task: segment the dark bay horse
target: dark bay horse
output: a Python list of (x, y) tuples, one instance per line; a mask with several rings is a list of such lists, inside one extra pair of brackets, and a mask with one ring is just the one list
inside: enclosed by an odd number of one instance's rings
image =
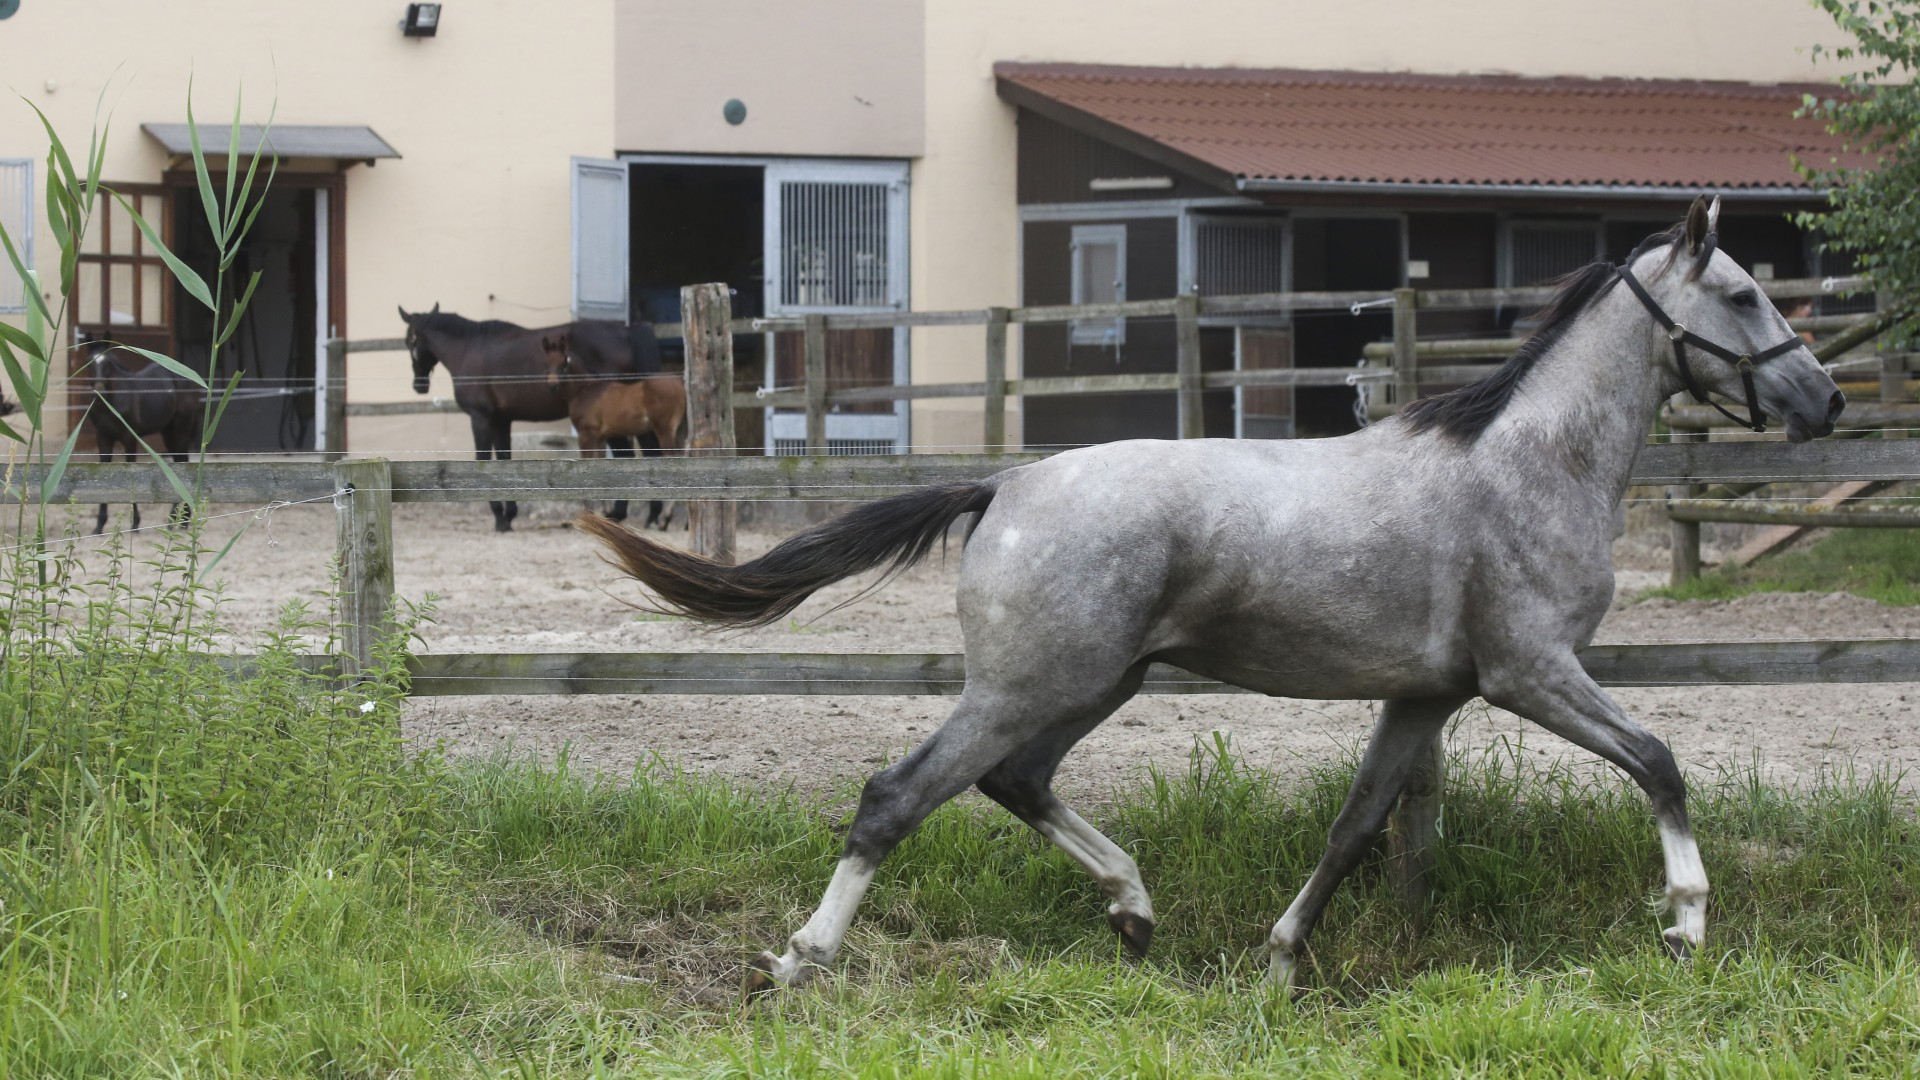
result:
[[(583, 376), (571, 350), (570, 336), (564, 333), (541, 338), (550, 385), (566, 399), (569, 417), (577, 433), (582, 457), (597, 456), (617, 439), (651, 437), (663, 452), (683, 448), (682, 428), (686, 419), (687, 399), (684, 379), (674, 372), (644, 377), (628, 382)], [(669, 527), (671, 514), (663, 515), (661, 501), (652, 501), (645, 526), (660, 522), (662, 529)], [(616, 504), (615, 519), (623, 518), (625, 502)]]
[(1137, 953), (1151, 942), (1154, 912), (1134, 859), (1067, 807), (1050, 789), (1061, 756), (1137, 691), (1154, 661), (1276, 697), (1385, 700), (1321, 862), (1266, 938), (1269, 980), (1287, 986), (1311, 930), (1338, 886), (1367, 853), (1412, 772), (1458, 707), (1479, 695), (1616, 764), (1648, 794), (1664, 851), (1670, 951), (1685, 957), (1705, 942), (1708, 880), (1688, 818), (1684, 780), (1668, 747), (1632, 720), (1584, 670), (1579, 659), (1613, 598), (1612, 520), (1660, 403), (1680, 390), (1732, 397), (1783, 421), (1791, 443), (1830, 434), (1846, 400), (1740, 265), (1715, 247), (1713, 206), (1697, 200), (1682, 225), (1648, 238), (1621, 267), (1599, 262), (1567, 278), (1528, 342), (1480, 383), (1412, 404), (1398, 416), (1339, 439), (1128, 441), (1075, 450), (991, 476), (871, 502), (738, 566), (716, 564), (597, 518), (580, 523), (668, 608), (725, 627), (776, 622), (821, 586), (860, 572), (914, 563), (960, 518), (978, 514), (962, 557), (957, 597), (967, 656), (965, 689), (945, 726), (867, 784), (822, 903), (781, 954), (756, 959), (749, 985), (793, 984), (832, 960), (881, 860), (934, 809), (974, 784), (1087, 868), (1109, 897), (1108, 922)]
[[(541, 337), (567, 333), (580, 368), (590, 376), (625, 378), (657, 373), (661, 370), (659, 347), (649, 324), (624, 325), (603, 321), (588, 321), (543, 328), (527, 328), (499, 320), (477, 321), (440, 311), (437, 303), (431, 311), (411, 314), (400, 308), (414, 371), (413, 388), (418, 394), (428, 394), (430, 370), (437, 364), (445, 365), (454, 382), (456, 401), (471, 420), (477, 460), (510, 459), (511, 424), (516, 421), (548, 421), (568, 418), (566, 400), (548, 382)], [(497, 532), (510, 531), (518, 503), (490, 502)], [(632, 445), (624, 440), (612, 448), (615, 456), (632, 456)]]
[[(103, 346), (93, 353), (88, 365), (93, 395), (85, 418), (94, 434), (101, 461), (112, 461), (117, 447), (123, 447), (129, 461), (141, 457), (140, 436), (152, 440), (156, 435), (164, 442), (165, 452), (177, 462), (186, 462), (188, 453), (199, 448), (205, 420), (206, 391), (165, 368), (119, 348)], [(104, 532), (109, 514), (108, 504), (99, 505), (95, 533)], [(139, 506), (132, 507), (131, 528), (139, 528)], [(179, 507), (176, 503), (172, 516), (179, 517)]]

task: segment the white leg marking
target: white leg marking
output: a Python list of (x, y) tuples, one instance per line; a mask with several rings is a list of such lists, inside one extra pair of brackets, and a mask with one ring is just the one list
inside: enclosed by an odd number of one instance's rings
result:
[(1300, 926), (1301, 916), (1299, 911), (1308, 890), (1304, 888), (1274, 926), (1270, 934), (1268, 946), (1270, 964), (1267, 979), (1270, 985), (1286, 988), (1291, 986), (1297, 963), (1297, 951), (1303, 936)]
[(1035, 822), (1035, 828), (1084, 868), (1093, 876), (1110, 898), (1109, 915), (1132, 914), (1153, 922), (1153, 908), (1136, 863), (1126, 852), (1070, 809), (1056, 802), (1052, 811)]
[(1695, 839), (1690, 832), (1681, 832), (1663, 823), (1660, 827), (1667, 879), (1667, 901), (1675, 917), (1675, 925), (1665, 932), (1665, 937), (1676, 952), (1697, 950), (1704, 946), (1708, 882)]
[(858, 858), (843, 858), (837, 865), (819, 906), (807, 923), (790, 937), (788, 950), (781, 957), (763, 952), (755, 965), (781, 985), (795, 985), (806, 980), (811, 968), (827, 966), (835, 958), (856, 911), (875, 874), (875, 868)]

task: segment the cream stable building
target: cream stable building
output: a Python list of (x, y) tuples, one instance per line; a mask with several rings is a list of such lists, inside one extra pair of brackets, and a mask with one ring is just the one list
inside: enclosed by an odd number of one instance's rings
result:
[[(702, 279), (730, 281), (740, 313), (976, 308), (1026, 300), (1020, 178), (1019, 107), (1002, 97), (996, 62), (1786, 82), (1822, 79), (1807, 46), (1841, 41), (1830, 19), (1801, 0), (1630, 0), (1606, 5), (1520, 0), (1326, 2), (1113, 0), (836, 0), (815, 4), (743, 0), (572, 0), (542, 5), (446, 0), (433, 37), (403, 36), (406, 2), (351, 0), (322, 5), (214, 0), (166, 7), (139, 0), (25, 0), (0, 25), (0, 71), (18, 100), (0, 103), (0, 221), (30, 244), (42, 281), (55, 279), (58, 259), (43, 216), (46, 142), (27, 100), (45, 111), (70, 144), (83, 144), (98, 105), (110, 119), (105, 175), (168, 225), (176, 249), (194, 251), (191, 172), (167, 140), (185, 118), (190, 78), (199, 119), (220, 143), (239, 92), (248, 122), (271, 120), (304, 155), (289, 156), (244, 265), (264, 274), (257, 316), (233, 354), (258, 389), (231, 435), (234, 449), (299, 451), (318, 444), (313, 386), (326, 337), (398, 337), (401, 305), (542, 326), (582, 317), (676, 319), (675, 288)], [(94, 335), (169, 346), (191, 359), (199, 329), (121, 221), (80, 277), (81, 316)], [(849, 380), (971, 381), (983, 374), (978, 327), (839, 335), (835, 365)], [(833, 417), (828, 435), (849, 449), (967, 448), (980, 442), (979, 402), (934, 400), (905, 409)], [(458, 451), (471, 446), (463, 416), (352, 419), (348, 447), (355, 453)], [(350, 359), (348, 393), (353, 402), (409, 399), (407, 357), (383, 352)], [(779, 384), (791, 342), (743, 340), (740, 361)], [(759, 433), (770, 447), (798, 437), (798, 417), (767, 415)], [(20, 320), (15, 275), (0, 269), (0, 318)], [(442, 371), (432, 393), (451, 393)]]

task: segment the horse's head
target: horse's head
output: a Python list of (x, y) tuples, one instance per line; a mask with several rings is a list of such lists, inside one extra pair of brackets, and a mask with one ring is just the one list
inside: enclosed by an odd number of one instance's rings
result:
[(413, 391), (423, 395), (429, 392), (431, 370), (439, 361), (421, 328), (427, 316), (438, 313), (439, 307), (437, 301), (429, 313), (408, 313), (400, 306), (399, 313), (407, 326), (405, 340), (414, 370)]
[(563, 333), (556, 335), (543, 337), (541, 341), (544, 359), (548, 370), (548, 382), (550, 387), (558, 388), (562, 376), (570, 362), (569, 345), (569, 335)]
[(1674, 326), (1669, 329), (1654, 326), (1654, 332), (1676, 344), (1661, 344), (1656, 351), (1666, 368), (1666, 393), (1705, 392), (1751, 404), (1784, 423), (1789, 441), (1797, 443), (1830, 434), (1845, 405), (1845, 398), (1827, 372), (1749, 274), (1717, 246), (1718, 198), (1710, 206), (1703, 196), (1695, 200), (1683, 225), (1664, 235), (1670, 243), (1644, 245), (1631, 262), (1631, 270)]

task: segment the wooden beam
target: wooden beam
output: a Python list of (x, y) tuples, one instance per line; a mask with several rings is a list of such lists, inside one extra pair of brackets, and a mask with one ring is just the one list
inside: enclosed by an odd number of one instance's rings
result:
[(1920, 508), (1856, 508), (1822, 500), (1799, 505), (1782, 506), (1764, 503), (1744, 505), (1740, 502), (1712, 502), (1690, 499), (1670, 501), (1667, 507), (1668, 514), (1676, 521), (1782, 525), (1806, 528), (1920, 528)]
[(1403, 408), (1418, 397), (1419, 378), (1417, 343), (1417, 292), (1409, 287), (1394, 290), (1392, 318), (1394, 385), (1394, 403)]
[(827, 454), (827, 416), (829, 387), (827, 369), (827, 329), (825, 316), (817, 314), (806, 315), (803, 336), (803, 384), (805, 399), (805, 430), (806, 452), (811, 455)]
[(989, 317), (986, 325), (984, 382), (985, 414), (983, 433), (984, 452), (998, 455), (1006, 449), (1006, 415), (1007, 357), (1009, 315), (1007, 307), (988, 308)]
[(388, 461), (380, 459), (348, 460), (334, 465), (337, 557), (339, 566), (338, 621), (344, 675), (356, 675), (371, 665), (375, 647), (389, 631), (394, 590), (394, 552), (392, 522), (392, 479)]
[[(957, 695), (965, 685), (964, 657), (949, 653), (883, 654), (849, 653), (590, 653), (422, 654), (410, 661), (415, 696), (508, 694), (867, 695)], [(1603, 686), (1751, 685), (1920, 681), (1920, 639), (1696, 643), (1591, 646), (1580, 653), (1582, 665)], [(1159, 663), (1151, 666), (1141, 692), (1151, 694), (1219, 694), (1248, 692)]]
[[(1786, 548), (1809, 532), (1812, 526), (1780, 525), (1764, 531), (1746, 542), (1726, 559), (1727, 564), (1735, 567), (1748, 565), (1760, 558)], [(1849, 500), (1875, 494), (1893, 485), (1897, 481), (1854, 481), (1838, 485), (1820, 497), (1813, 505), (1817, 507), (1837, 506)]]
[(1199, 320), (1199, 296), (1190, 293), (1179, 296), (1176, 301), (1176, 397), (1178, 438), (1195, 439), (1205, 437), (1205, 412), (1202, 391), (1202, 356)]
[[(683, 287), (681, 291), (683, 322), (686, 329), (685, 345), (689, 435), (687, 449), (690, 460), (709, 461), (733, 456), (734, 438), (732, 333), (729, 288), (724, 282)], [(704, 557), (728, 564), (734, 560), (737, 507), (730, 502), (695, 500), (688, 503), (693, 550)]]

